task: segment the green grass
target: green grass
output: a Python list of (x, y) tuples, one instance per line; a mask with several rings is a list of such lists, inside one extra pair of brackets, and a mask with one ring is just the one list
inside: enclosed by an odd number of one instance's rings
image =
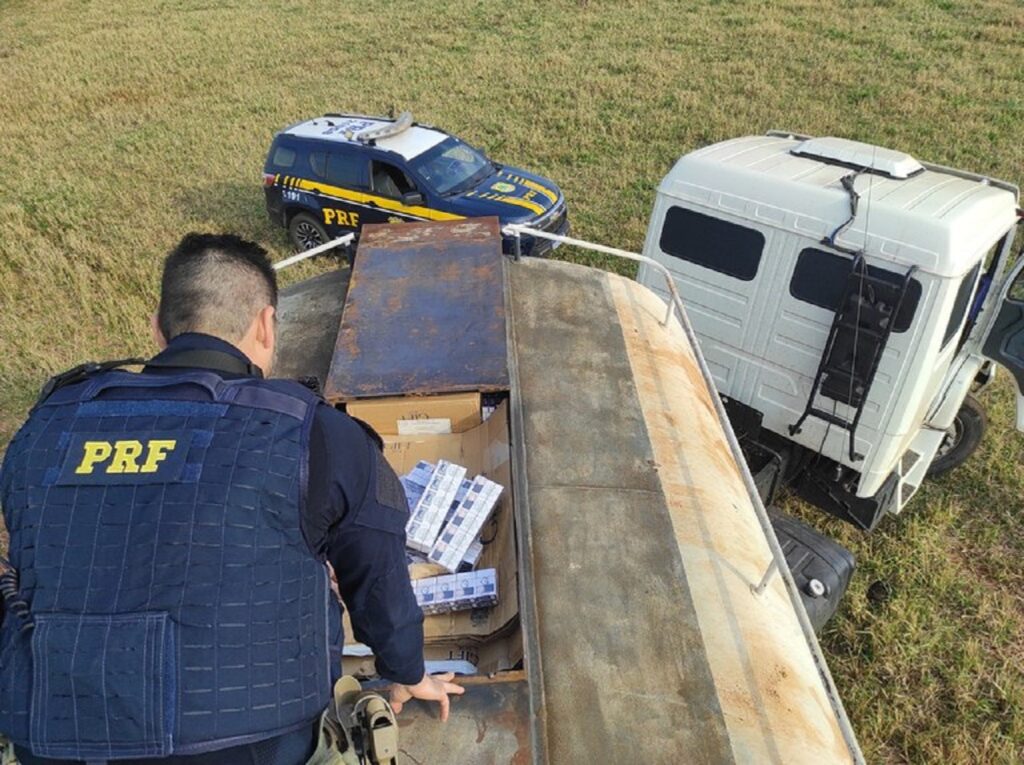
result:
[[(550, 175), (565, 189), (578, 235), (635, 250), (641, 247), (655, 186), (679, 154), (710, 141), (777, 128), (851, 137), (909, 151), (924, 159), (1021, 182), (1024, 165), (1024, 8), (1012, 1), (896, 0), (834, 3), (784, 2), (470, 3), (212, 2), (40, 2), (0, 0), (0, 444), (10, 437), (47, 375), (85, 359), (146, 354), (161, 257), (187, 229), (233, 230), (266, 244), (279, 257), (288, 252), (284, 235), (266, 221), (259, 182), (263, 157), (274, 129), (328, 109), (373, 113), (404, 107), (485, 147), (497, 158)], [(994, 427), (979, 455), (963, 469), (925, 488), (900, 519), (888, 519), (871, 537), (817, 518), (857, 554), (860, 565), (850, 594), (822, 642), (869, 762), (1018, 763), (1024, 750), (1024, 536), (1020, 532), (1024, 487), (1024, 439), (1011, 433), (1011, 391), (1005, 382), (986, 395)], [(892, 584), (892, 599), (872, 606), (865, 591), (877, 579)]]

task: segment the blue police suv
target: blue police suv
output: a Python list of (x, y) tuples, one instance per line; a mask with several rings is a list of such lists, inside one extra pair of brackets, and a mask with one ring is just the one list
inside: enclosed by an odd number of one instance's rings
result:
[[(331, 114), (294, 124), (276, 134), (266, 160), (263, 181), (268, 212), (272, 221), (287, 228), (294, 245), (301, 250), (311, 248), (370, 223), (394, 223), (419, 220), (450, 220), (481, 216), (498, 216), (502, 224), (518, 223), (552, 233), (567, 234), (569, 230), (565, 200), (559, 188), (548, 179), (495, 162), (478, 149), (439, 129), (414, 123), (410, 114), (404, 113), (396, 119)], [(524, 237), (521, 244), (523, 254), (542, 255), (551, 249), (551, 241)], [(506, 253), (512, 249), (512, 239), (505, 237)]]

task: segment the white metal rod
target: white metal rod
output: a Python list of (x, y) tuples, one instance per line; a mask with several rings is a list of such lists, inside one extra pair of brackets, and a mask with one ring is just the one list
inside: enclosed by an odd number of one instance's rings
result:
[(326, 243), (286, 258), (273, 264), (274, 270), (281, 270), (296, 263), (321, 254), (339, 246), (347, 244), (354, 240), (355, 233), (349, 233)]
[(671, 274), (665, 266), (657, 261), (646, 256), (624, 250), (569, 237), (553, 234), (528, 227), (521, 224), (509, 224), (504, 227), (503, 232), (509, 235), (519, 236), (520, 234), (549, 240), (620, 257), (642, 263), (652, 267), (662, 275), (666, 282), (671, 298), (663, 325), (667, 325), (674, 305), (679, 312), (681, 322), (683, 314), (683, 306)]

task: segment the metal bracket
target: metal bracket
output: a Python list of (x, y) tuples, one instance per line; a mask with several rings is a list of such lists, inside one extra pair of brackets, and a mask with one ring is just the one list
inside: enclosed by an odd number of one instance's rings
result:
[(779, 562), (777, 558), (773, 556), (771, 562), (757, 585), (750, 584), (750, 588), (753, 594), (758, 596), (763, 593), (772, 579), (779, 569)]

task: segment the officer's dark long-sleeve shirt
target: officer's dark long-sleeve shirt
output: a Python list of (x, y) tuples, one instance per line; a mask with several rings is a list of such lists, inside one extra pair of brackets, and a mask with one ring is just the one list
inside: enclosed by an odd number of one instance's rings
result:
[(404, 491), (377, 446), (358, 423), (324, 403), (314, 419), (310, 447), (310, 474), (309, 493), (303, 519), (303, 530), (315, 554), (323, 554), (335, 570), (342, 598), (347, 606), (355, 638), (373, 648), (378, 674), (396, 682), (415, 685), (424, 676), (422, 613), (411, 591), (405, 549), (405, 525), (409, 516)]
[[(400, 483), (370, 435), (354, 419), (323, 402), (314, 414), (310, 439), (307, 498), (301, 514), (301, 528), (314, 556), (331, 563), (337, 577), (341, 596), (348, 609), (355, 638), (373, 649), (379, 674), (394, 682), (414, 685), (424, 676), (422, 613), (415, 600), (409, 579), (405, 551), (405, 526), (409, 512)], [(246, 362), (251, 361), (233, 345), (208, 334), (188, 333), (176, 336), (154, 360), (158, 361), (184, 350), (211, 350), (226, 353)], [(156, 374), (175, 370), (149, 369)]]

